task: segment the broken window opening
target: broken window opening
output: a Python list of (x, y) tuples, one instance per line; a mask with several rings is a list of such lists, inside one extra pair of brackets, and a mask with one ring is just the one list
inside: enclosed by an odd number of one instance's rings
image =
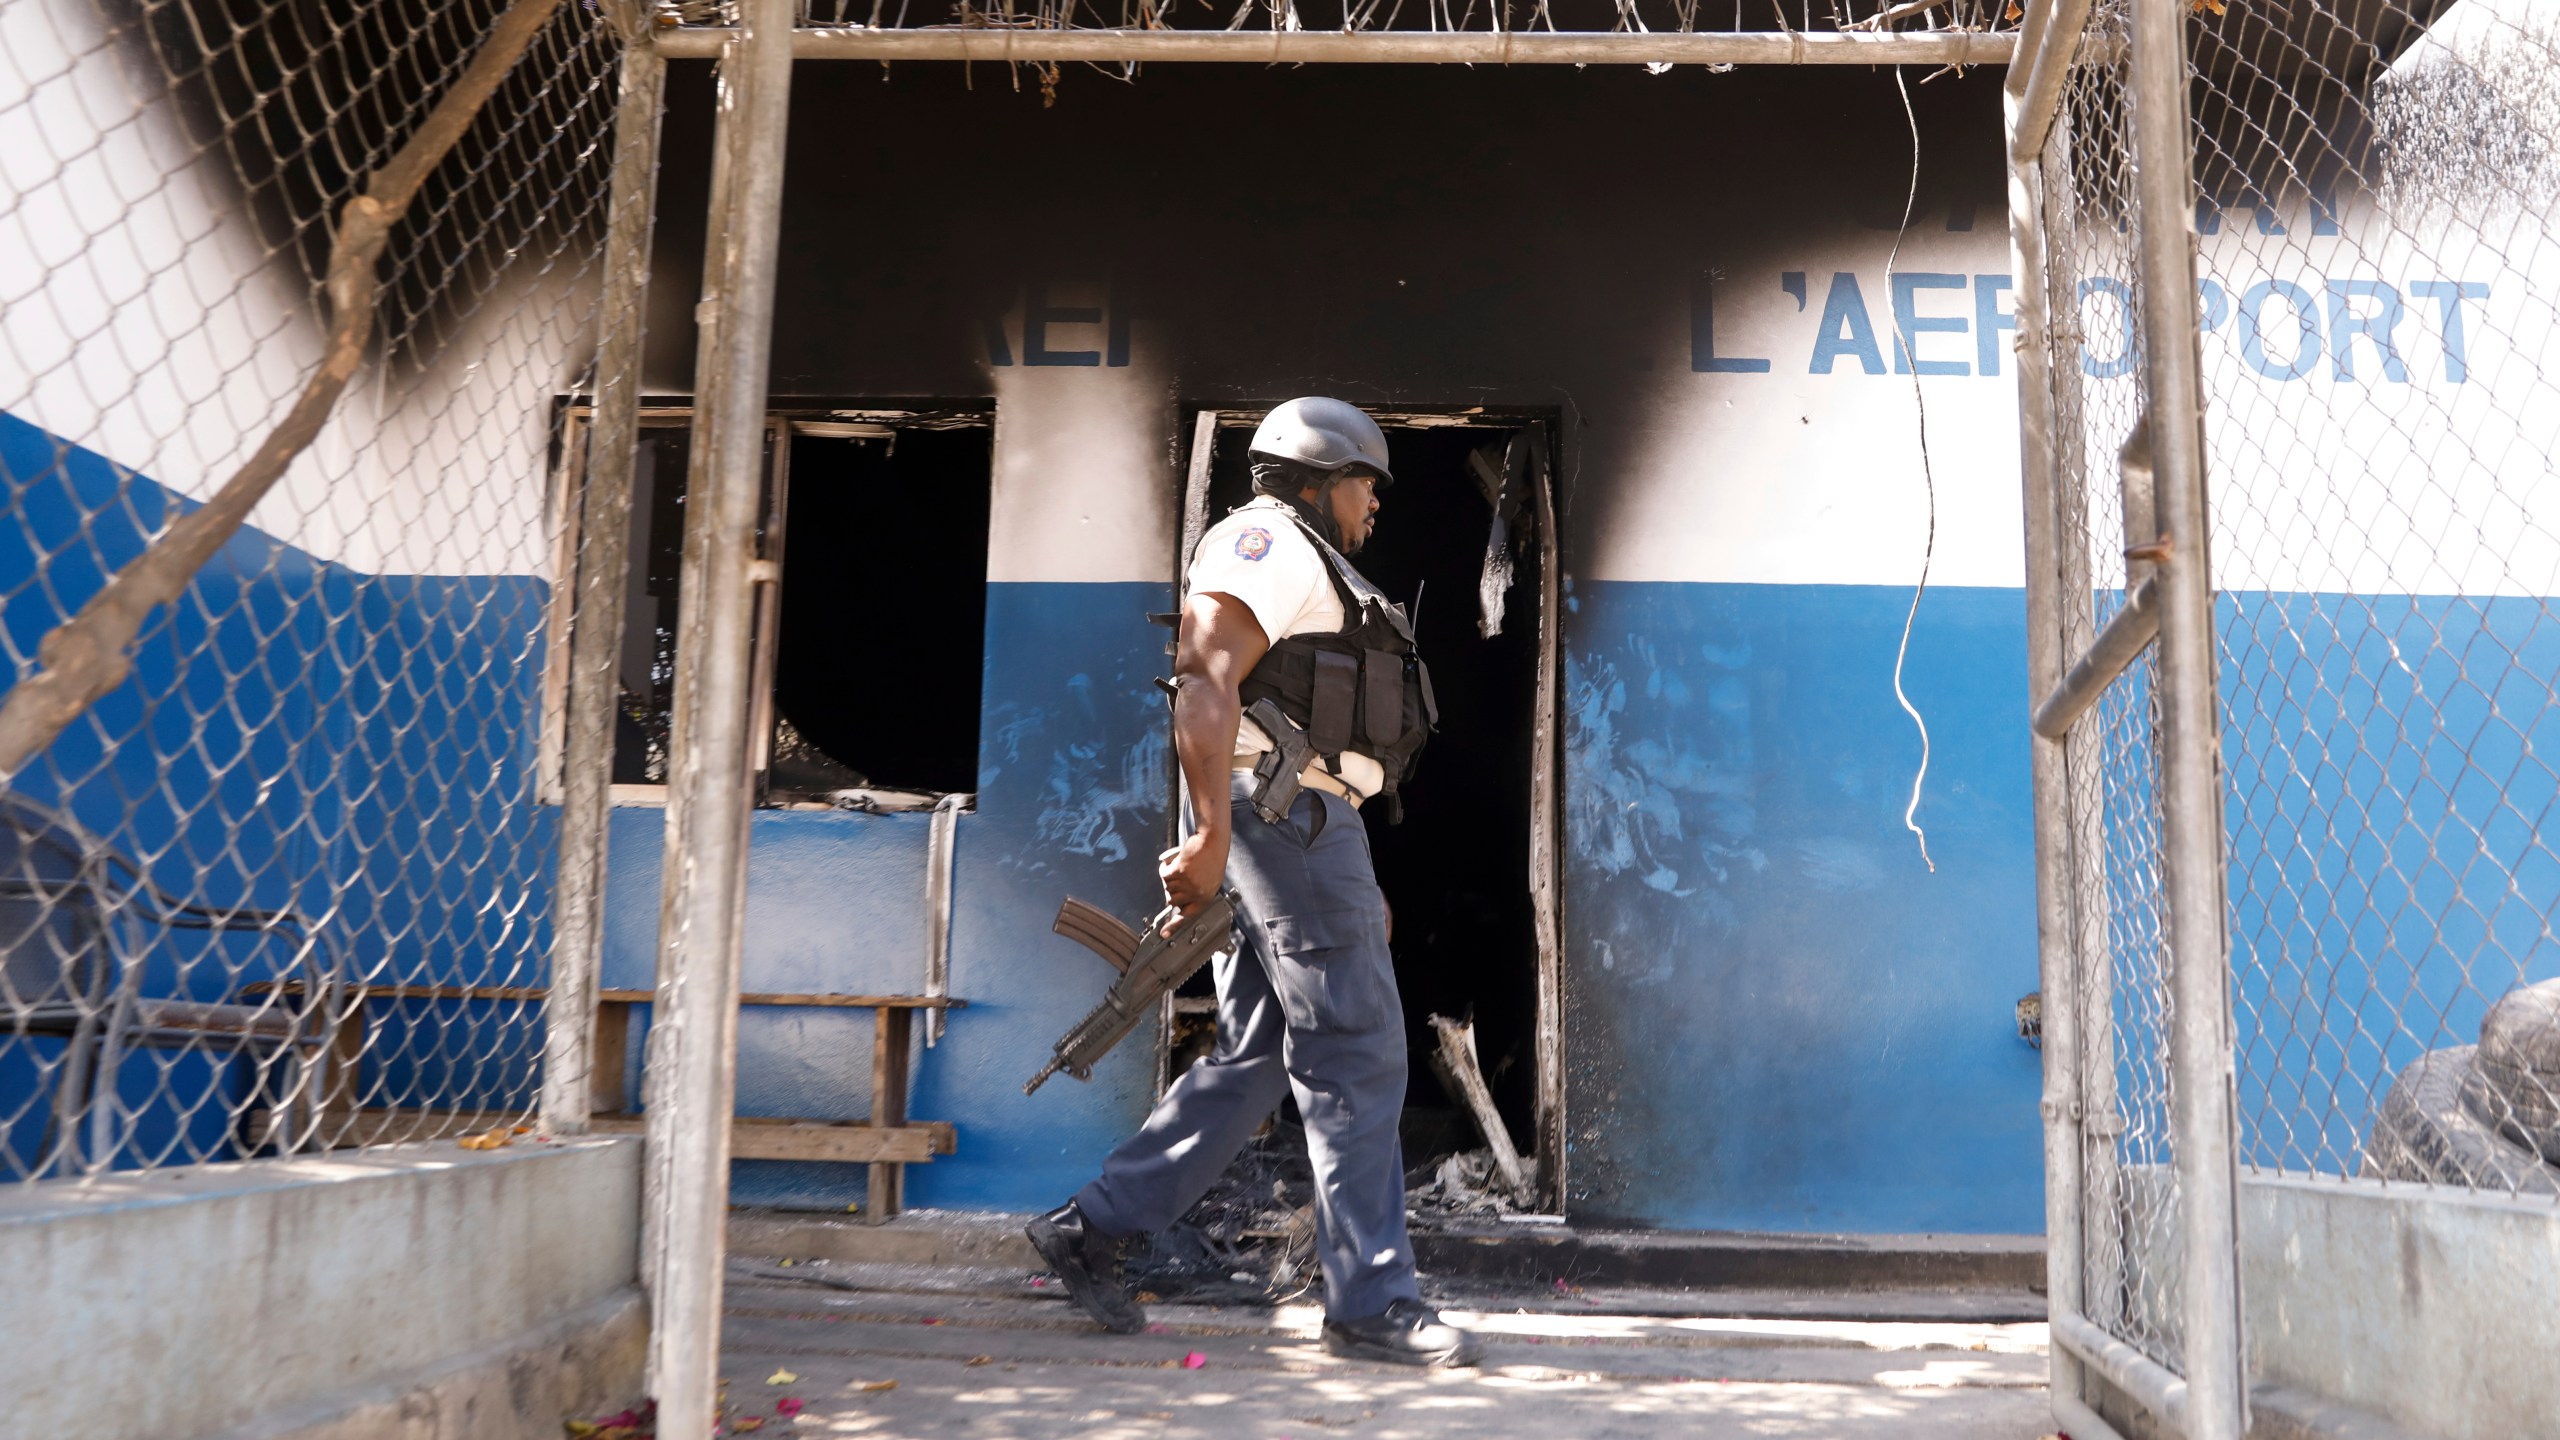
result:
[[(975, 790), (992, 465), (992, 424), (983, 402), (923, 408), (777, 409), (768, 424), (757, 558), (772, 563), (755, 611), (752, 733), (761, 805), (887, 811), (925, 808), (941, 795)], [(682, 407), (645, 407), (634, 474), (623, 636), (617, 658), (612, 797), (619, 804), (663, 804), (668, 775), (691, 413)], [(555, 800), (570, 619), (552, 633), (545, 771)], [(586, 410), (569, 414), (561, 570), (576, 554)]]

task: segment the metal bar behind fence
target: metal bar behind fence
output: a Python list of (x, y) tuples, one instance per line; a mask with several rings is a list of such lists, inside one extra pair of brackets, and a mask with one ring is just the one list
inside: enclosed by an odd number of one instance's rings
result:
[(2245, 1429), (2246, 1402), (2238, 1291), (2235, 1073), (2227, 977), (2215, 645), (2202, 446), (2198, 298), (2193, 241), (2194, 194), (2185, 0), (2135, 0), (2132, 10), (2130, 101), (2144, 355), (2161, 546), (2154, 573), (2160, 584), (2159, 678), (2161, 866), (2173, 1003), (2171, 1104), (2177, 1174), (2182, 1194), (2183, 1357), (2187, 1391), (2186, 1440), (2238, 1440)]
[(624, 619), (630, 509), (637, 447), (645, 293), (651, 248), (666, 63), (645, 35), (648, 16), (636, 0), (616, 0), (607, 10), (625, 37), (599, 312), (601, 332), (595, 366), (595, 406), (581, 491), (569, 499), (578, 538), (571, 573), (554, 577), (554, 602), (574, 604), (562, 763), (557, 903), (540, 1113), (547, 1131), (559, 1135), (584, 1134), (591, 1116), (595, 1000), (603, 949), (603, 904), (619, 654)]
[(697, 409), (679, 596), (679, 637), (660, 927), (658, 1011), (648, 1051), (649, 1231), (654, 1285), (651, 1378), (665, 1440), (708, 1440), (716, 1405), (737, 1006), (751, 794), (748, 727), (755, 550), (789, 96), (794, 0), (746, 0), (744, 27), (722, 62), (717, 130), (721, 173), (715, 180), (696, 383)]
[[(802, 28), (791, 38), (794, 55), (809, 60), (966, 61), (990, 63), (1133, 62), (1432, 64), (1506, 64), (2006, 65), (2016, 49), (2010, 32), (1943, 31), (1898, 33), (1742, 32), (1476, 32), (1099, 30), (974, 27), (888, 29)], [(711, 58), (735, 30), (690, 27), (661, 34), (659, 48), (669, 59)]]
[[(2066, 760), (2061, 738), (2044, 734), (2031, 742), (2031, 781), (2036, 850), (2037, 916), (2041, 1009), (2049, 1304), (2058, 1315), (2081, 1312), (2079, 1118), (2077, 1036), (2084, 1022), (2076, 1002)], [(2036, 150), (2024, 162), (2012, 161), (2009, 179), (2011, 252), (2013, 264), (2025, 547), (2028, 694), (2041, 697), (2058, 681), (2064, 655), (2054, 446), (2043, 194)], [(2049, 1388), (2058, 1400), (2078, 1401), (2077, 1371), (2066, 1362), (2053, 1365)], [(2013, 92), (2006, 97), (2006, 119), (2014, 132), (2022, 103)]]

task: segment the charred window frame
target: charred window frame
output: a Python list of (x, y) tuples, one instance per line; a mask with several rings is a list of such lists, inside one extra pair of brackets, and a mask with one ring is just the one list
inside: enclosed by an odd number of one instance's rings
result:
[[(756, 803), (763, 807), (887, 812), (928, 809), (959, 788), (927, 789), (874, 784), (797, 733), (782, 713), (777, 684), (783, 651), (787, 545), (795, 440), (875, 441), (892, 454), (900, 435), (915, 431), (992, 430), (992, 411), (981, 401), (899, 407), (775, 408), (766, 419), (762, 505), (758, 522), (750, 726)], [(623, 634), (616, 665), (620, 684), (610, 801), (619, 807), (665, 804), (684, 508), (694, 410), (686, 405), (643, 405), (634, 478)], [(539, 787), (544, 802), (560, 803), (565, 740), (569, 639), (573, 628), (590, 406), (573, 401), (562, 407), (554, 495), (555, 577), (546, 637)], [(984, 644), (980, 626), (965, 639), (973, 671)], [(974, 478), (982, 502), (992, 486), (991, 464)], [(983, 545), (976, 588), (983, 600)]]

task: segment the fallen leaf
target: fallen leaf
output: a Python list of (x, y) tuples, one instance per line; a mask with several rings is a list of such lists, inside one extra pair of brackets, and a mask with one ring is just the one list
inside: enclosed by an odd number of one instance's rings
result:
[(778, 1369), (764, 1382), (770, 1386), (789, 1384), (797, 1381), (801, 1377), (787, 1369)]
[(1977, 1341), (1968, 1346), (1969, 1351), (1983, 1352), (1991, 1348), (1987, 1341)]
[(602, 1427), (594, 1422), (575, 1420), (564, 1421), (564, 1430), (571, 1440), (588, 1440), (599, 1433)]
[(1207, 1363), (1207, 1357), (1201, 1352), (1193, 1351), (1186, 1354), (1181, 1362), (1184, 1369), (1195, 1370), (1203, 1368)]
[(1138, 1291), (1135, 1297), (1138, 1302), (1150, 1304), (1160, 1303), (1161, 1298), (1157, 1293), (1150, 1291)]
[(736, 1433), (749, 1433), (760, 1430), (767, 1423), (763, 1417), (742, 1417), (730, 1423), (730, 1429)]
[(534, 1127), (529, 1124), (519, 1124), (512, 1127), (511, 1133), (518, 1135), (532, 1133)]
[(855, 1393), (876, 1393), (895, 1390), (899, 1383), (895, 1378), (875, 1381), (858, 1382), (849, 1388)]
[(469, 1150), (490, 1150), (503, 1147), (512, 1142), (512, 1134), (503, 1128), (480, 1134), (462, 1137), (458, 1142), (460, 1147)]
[(927, 1326), (938, 1326), (944, 1323), (942, 1319), (938, 1318), (926, 1318), (921, 1323)]
[(970, 1358), (965, 1362), (967, 1366), (974, 1367), (987, 1365), (992, 1362), (992, 1357), (988, 1355), (977, 1355)]

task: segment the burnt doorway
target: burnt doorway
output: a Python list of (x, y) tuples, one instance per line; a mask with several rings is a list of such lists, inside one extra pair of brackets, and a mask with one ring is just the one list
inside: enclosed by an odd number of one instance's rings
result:
[[(1538, 1188), (1550, 1206), (1561, 1190), (1556, 1158), (1561, 1128), (1552, 835), (1554, 671), (1552, 505), (1547, 483), (1552, 425), (1549, 416), (1372, 411), (1387, 432), (1396, 481), (1383, 495), (1377, 530), (1354, 564), (1414, 616), (1443, 719), (1403, 792), (1403, 822), (1392, 825), (1384, 802), (1363, 808), (1380, 884), (1394, 912), (1393, 948), (1411, 1061), (1405, 1130), (1409, 1170), (1425, 1170), (1441, 1155), (1483, 1147), (1461, 1098), (1434, 1081), (1435, 1015), (1472, 1022), (1481, 1068), (1513, 1144), (1538, 1160)], [(1252, 497), (1247, 447), (1261, 407), (1196, 415), (1185, 499), (1184, 560), (1204, 527)]]

